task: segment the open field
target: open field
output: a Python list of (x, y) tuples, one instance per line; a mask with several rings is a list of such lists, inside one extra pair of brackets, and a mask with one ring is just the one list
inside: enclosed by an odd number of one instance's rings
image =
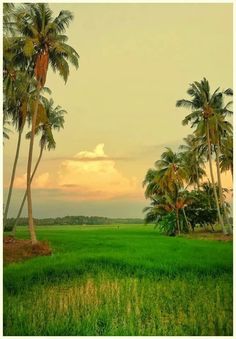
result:
[[(22, 262), (8, 265), (4, 269), (4, 335), (165, 335), (232, 335), (232, 242), (187, 239), (183, 237), (168, 237), (160, 235), (152, 226), (132, 225), (112, 226), (70, 226), (38, 227), (39, 240), (49, 240), (53, 250), (53, 255), (49, 257), (39, 257)], [(24, 238), (28, 237), (26, 228), (22, 227), (17, 230), (17, 237)]]

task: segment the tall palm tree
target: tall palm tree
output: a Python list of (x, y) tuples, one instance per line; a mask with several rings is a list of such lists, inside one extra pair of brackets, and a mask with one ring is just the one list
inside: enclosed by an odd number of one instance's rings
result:
[[(61, 128), (64, 128), (64, 116), (67, 112), (59, 106), (54, 107), (54, 103), (52, 99), (48, 100), (45, 98), (43, 98), (44, 105), (47, 117), (47, 121), (43, 124), (41, 124), (36, 128), (35, 135), (41, 134), (40, 143), (39, 141), (40, 149), (39, 156), (31, 176), (31, 184), (43, 155), (43, 151), (47, 149), (48, 150), (55, 149), (56, 145), (52, 132), (54, 130), (60, 131)], [(15, 223), (13, 229), (13, 233), (14, 233), (23, 209), (27, 195), (27, 191), (26, 191), (22, 200), (22, 202), (16, 218)], [(31, 134), (30, 132), (25, 136), (30, 139)]]
[(216, 116), (223, 109), (222, 102), (222, 98), (223, 94), (230, 95), (228, 94), (232, 91), (229, 89), (223, 92), (219, 92), (219, 88), (217, 88), (211, 96), (210, 91), (210, 87), (208, 82), (205, 78), (200, 82), (196, 82), (192, 83), (187, 91), (191, 98), (191, 100), (182, 99), (177, 101), (176, 106), (179, 107), (183, 107), (193, 110), (190, 114), (186, 116), (182, 123), (185, 125), (191, 123), (191, 127), (196, 127), (196, 135), (202, 135), (206, 136), (208, 153), (208, 158), (210, 170), (211, 179), (213, 187), (219, 221), (222, 227), (223, 232), (226, 233), (226, 231), (220, 209), (220, 207), (216, 190), (212, 162), (212, 144), (211, 139), (213, 139), (216, 130), (216, 126), (214, 122)]
[[(26, 119), (30, 120), (30, 111), (34, 107), (35, 103), (34, 99), (35, 91), (35, 86), (34, 88), (35, 81), (33, 81), (27, 72), (18, 70), (14, 71), (14, 77), (12, 77), (10, 72), (8, 71), (6, 66), (6, 71), (4, 74), (3, 82), (4, 98), (3, 107), (4, 119), (10, 119), (18, 134), (18, 138), (17, 143), (15, 156), (13, 164), (9, 187), (4, 214), (3, 224), (5, 228), (7, 218), (10, 205), (13, 188), (17, 165), (19, 157), (22, 137), (22, 135), (25, 125)], [(37, 124), (38, 123), (45, 120), (45, 113), (44, 108), (41, 102), (39, 102), (39, 111)]]
[[(17, 131), (18, 137), (15, 156), (13, 165), (8, 193), (4, 213), (3, 224), (5, 228), (7, 218), (10, 205), (16, 170), (20, 151), (22, 135), (26, 120), (27, 117), (30, 121), (30, 111), (35, 105), (34, 101), (36, 81), (33, 78), (33, 70), (30, 63), (27, 63), (24, 59), (16, 61), (19, 50), (16, 48), (19, 40), (15, 35), (17, 33), (16, 28), (16, 22), (15, 7), (4, 3), (4, 15), (6, 23), (4, 27), (3, 48), (4, 48), (3, 55), (3, 95), (4, 99), (3, 104), (3, 109), (4, 119), (12, 122), (13, 125)], [(44, 114), (42, 105), (39, 103), (40, 118)]]
[(43, 3), (22, 5), (17, 9), (15, 14), (16, 18), (16, 27), (18, 34), (16, 41), (15, 47), (18, 51), (15, 61), (16, 63), (20, 60), (26, 60), (33, 65), (34, 72), (34, 76), (37, 82), (36, 103), (32, 115), (32, 124), (27, 169), (27, 192), (28, 212), (29, 228), (32, 244), (36, 243), (37, 241), (33, 220), (31, 189), (31, 173), (33, 149), (34, 140), (37, 116), (39, 104), (40, 93), (45, 84), (49, 63), (54, 71), (58, 71), (66, 83), (69, 73), (69, 62), (78, 69), (78, 60), (79, 56), (77, 52), (70, 46), (66, 42), (68, 38), (63, 34), (73, 18), (71, 11), (61, 11), (58, 16), (54, 18), (48, 4)]
[(13, 165), (8, 193), (6, 203), (4, 214), (3, 224), (5, 228), (5, 226), (8, 214), (12, 193), (15, 176), (19, 155), (23, 130), (28, 112), (27, 108), (28, 102), (30, 98), (30, 80), (26, 72), (15, 72), (14, 79), (11, 79), (11, 75), (7, 72), (5, 72), (4, 80), (3, 84), (4, 96), (3, 109), (4, 119), (11, 120), (13, 125), (17, 131), (18, 137), (15, 156)]
[[(218, 189), (219, 202), (220, 208), (223, 215), (225, 224), (228, 225), (229, 232), (232, 232), (230, 223), (229, 222), (227, 208), (226, 203), (224, 199), (223, 190), (221, 179), (220, 168), (220, 159), (222, 139), (232, 134), (232, 124), (225, 119), (227, 115), (231, 115), (233, 113), (227, 108), (232, 102), (227, 103), (227, 105), (223, 108), (223, 93), (218, 93), (218, 104), (214, 111), (214, 113), (209, 119), (209, 136), (211, 151), (211, 153), (215, 152), (215, 159), (217, 174), (217, 179), (219, 190)], [(201, 128), (196, 129), (196, 134), (201, 137), (202, 143), (199, 148), (204, 149), (204, 143), (208, 142), (208, 141), (204, 134), (206, 132)], [(223, 232), (226, 233), (226, 228)]]

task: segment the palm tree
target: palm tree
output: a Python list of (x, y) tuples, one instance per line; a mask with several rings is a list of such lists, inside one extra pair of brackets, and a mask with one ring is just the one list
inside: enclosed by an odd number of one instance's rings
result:
[[(54, 103), (52, 99), (48, 100), (45, 98), (43, 98), (44, 105), (46, 113), (48, 119), (45, 123), (40, 125), (36, 128), (35, 135), (41, 134), (40, 143), (39, 141), (40, 149), (39, 156), (31, 176), (31, 184), (43, 155), (43, 151), (47, 149), (48, 150), (55, 149), (56, 145), (52, 132), (54, 130), (60, 131), (61, 128), (64, 128), (64, 116), (67, 112), (59, 106), (54, 107)], [(15, 222), (13, 229), (13, 233), (14, 233), (23, 209), (27, 195), (27, 191), (26, 191), (22, 200), (22, 202), (18, 213)], [(30, 139), (31, 134), (30, 132), (25, 136)]]
[[(18, 133), (18, 137), (15, 156), (13, 164), (10, 182), (9, 187), (4, 214), (3, 224), (5, 228), (7, 218), (10, 205), (14, 182), (18, 160), (20, 151), (22, 135), (27, 117), (30, 122), (30, 111), (34, 107), (35, 103), (34, 99), (35, 91), (35, 81), (33, 81), (27, 72), (18, 70), (14, 71), (14, 75), (13, 78), (7, 66), (4, 75), (4, 87), (3, 85), (4, 93), (4, 98), (3, 107), (4, 119), (11, 119), (13, 125)], [(37, 124), (45, 120), (45, 113), (44, 108), (41, 102), (39, 102), (39, 112), (37, 122)], [(5, 65), (8, 66), (8, 64), (5, 59)]]
[(145, 195), (146, 199), (150, 198), (159, 194), (161, 194), (161, 192), (157, 177), (158, 175), (158, 170), (156, 169), (149, 169), (146, 174), (143, 183), (143, 187), (145, 187), (146, 185), (145, 191)]
[(180, 155), (184, 164), (184, 166), (187, 172), (188, 178), (188, 185), (196, 185), (198, 190), (200, 189), (200, 181), (206, 174), (204, 168), (203, 170), (204, 164), (204, 160), (202, 154), (199, 153), (199, 139), (197, 138), (193, 135), (188, 135), (185, 139), (184, 137), (185, 144), (181, 145), (180, 145), (179, 149), (181, 150)]
[(37, 241), (33, 220), (32, 202), (31, 193), (31, 173), (33, 149), (34, 140), (39, 103), (40, 93), (45, 84), (49, 63), (54, 71), (58, 71), (66, 83), (69, 73), (69, 68), (68, 61), (78, 69), (78, 60), (79, 56), (77, 52), (70, 46), (66, 42), (68, 38), (63, 34), (73, 18), (71, 11), (61, 11), (57, 17), (53, 19), (53, 14), (48, 5), (44, 3), (35, 4), (24, 4), (17, 9), (15, 14), (16, 18), (16, 29), (19, 35), (16, 41), (15, 47), (18, 52), (15, 60), (16, 64), (20, 60), (28, 60), (28, 64), (33, 64), (34, 76), (37, 82), (36, 101), (32, 116), (32, 124), (27, 169), (27, 194), (28, 210), (29, 228), (32, 244), (36, 243)]
[(13, 80), (10, 75), (6, 70), (5, 74), (3, 87), (4, 91), (4, 98), (3, 107), (4, 119), (11, 119), (13, 125), (17, 131), (18, 135), (17, 145), (11, 176), (9, 188), (6, 203), (4, 214), (4, 218), (3, 223), (5, 227), (9, 209), (12, 193), (15, 176), (19, 155), (23, 130), (28, 112), (27, 107), (30, 96), (30, 80), (26, 72), (15, 72)]
[[(32, 78), (33, 74), (29, 64), (24, 59), (20, 62), (16, 62), (18, 51), (16, 47), (19, 39), (15, 36), (16, 30), (16, 24), (14, 7), (4, 3), (4, 13), (6, 24), (4, 27), (5, 34), (3, 38), (3, 45), (4, 49), (3, 58), (3, 94), (4, 98), (3, 105), (4, 120), (10, 119), (18, 134), (17, 146), (13, 165), (9, 188), (4, 212), (3, 225), (5, 226), (10, 205), (16, 170), (19, 156), (22, 136), (27, 116), (30, 121), (29, 111), (35, 105), (34, 100), (36, 82)], [(39, 103), (40, 118), (44, 114), (42, 105)], [(11, 18), (12, 22), (8, 22)]]
[[(220, 209), (223, 214), (225, 223), (228, 225), (230, 234), (232, 232), (230, 222), (229, 224), (228, 214), (224, 198), (220, 170), (220, 159), (222, 139), (228, 136), (232, 135), (232, 124), (225, 120), (226, 115), (230, 115), (233, 113), (227, 107), (233, 102), (229, 102), (224, 108), (223, 105), (223, 94), (219, 92), (218, 99), (218, 108), (216, 107), (213, 115), (209, 119), (209, 136), (211, 148), (211, 153), (215, 152), (215, 158), (217, 173), (217, 180), (219, 189), (218, 192)], [(201, 129), (197, 129), (196, 133), (201, 136), (202, 143), (199, 148), (204, 149), (204, 144), (207, 140), (204, 135), (204, 131)], [(226, 233), (226, 230), (223, 232)]]
[(166, 147), (166, 151), (162, 153), (161, 158), (161, 159), (156, 161), (155, 164), (158, 170), (158, 174), (157, 175), (159, 184), (161, 189), (165, 191), (170, 191), (175, 190), (176, 185), (180, 190), (181, 187), (182, 189), (187, 178), (187, 172), (182, 161), (180, 154), (173, 152), (170, 148)]
[[(152, 216), (155, 211), (159, 213), (164, 210), (169, 212), (174, 211), (175, 215), (176, 225), (176, 229), (180, 234), (179, 210), (184, 208), (186, 201), (183, 196), (183, 187), (187, 177), (187, 173), (183, 165), (181, 158), (179, 154), (173, 152), (170, 148), (166, 148), (166, 151), (161, 154), (161, 159), (156, 161), (155, 164), (156, 169), (152, 169), (147, 172), (145, 179), (143, 183), (146, 188), (145, 194), (147, 198), (151, 198), (153, 203), (149, 212)], [(148, 212), (148, 209), (144, 210)]]
[(3, 3), (3, 32), (5, 33), (12, 34), (13, 36), (14, 32), (14, 26), (13, 15), (15, 7), (15, 4), (13, 3)]
[(221, 154), (219, 158), (221, 172), (224, 172), (230, 170), (231, 172), (232, 178), (233, 180), (233, 137), (232, 135), (228, 135), (225, 139), (224, 137), (221, 144)]
[(220, 209), (220, 207), (216, 190), (212, 162), (212, 140), (216, 131), (217, 126), (215, 124), (215, 116), (220, 113), (224, 109), (227, 109), (227, 104), (223, 109), (222, 103), (222, 98), (223, 94), (229, 95), (231, 92), (230, 88), (224, 92), (220, 92), (218, 87), (211, 96), (210, 91), (210, 87), (208, 82), (205, 78), (200, 82), (196, 82), (192, 83), (187, 91), (187, 93), (191, 96), (191, 100), (182, 99), (177, 101), (176, 106), (179, 107), (183, 107), (191, 109), (193, 111), (188, 115), (187, 115), (183, 121), (184, 126), (191, 123), (191, 127), (196, 127), (196, 135), (206, 136), (207, 143), (208, 157), (211, 179), (213, 187), (214, 193), (217, 209), (218, 217), (224, 233), (226, 233), (226, 231)]

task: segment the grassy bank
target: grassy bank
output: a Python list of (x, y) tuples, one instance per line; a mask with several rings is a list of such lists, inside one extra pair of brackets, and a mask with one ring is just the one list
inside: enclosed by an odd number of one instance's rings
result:
[[(39, 238), (50, 242), (54, 252), (51, 257), (39, 257), (20, 263), (7, 265), (4, 269), (4, 335), (232, 335), (232, 243), (213, 241), (166, 237), (159, 234), (149, 226), (128, 226), (111, 226), (47, 227), (38, 229)], [(23, 238), (27, 237), (26, 228), (19, 228), (17, 236)]]

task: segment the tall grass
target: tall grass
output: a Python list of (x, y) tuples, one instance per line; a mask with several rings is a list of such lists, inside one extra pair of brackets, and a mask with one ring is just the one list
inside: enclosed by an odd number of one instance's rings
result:
[[(146, 335), (232, 335), (232, 243), (226, 243), (165, 237), (158, 234), (150, 227), (138, 226), (118, 228), (114, 227), (61, 227), (39, 228), (40, 239), (49, 239), (54, 249), (54, 256), (37, 258), (21, 263), (8, 265), (4, 270), (4, 335)], [(26, 233), (23, 228), (18, 231), (18, 236), (25, 237)]]

